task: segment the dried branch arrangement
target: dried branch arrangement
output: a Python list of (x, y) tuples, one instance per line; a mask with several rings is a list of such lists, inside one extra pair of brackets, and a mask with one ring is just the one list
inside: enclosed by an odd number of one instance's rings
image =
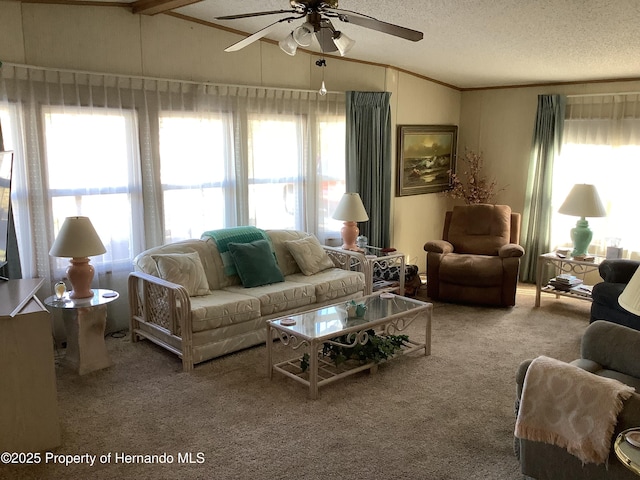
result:
[(465, 148), (465, 153), (463, 157), (459, 158), (457, 166), (458, 172), (462, 170), (462, 174), (449, 172), (451, 177), (452, 188), (444, 193), (447, 196), (458, 199), (463, 199), (466, 204), (472, 204), (491, 203), (497, 194), (505, 189), (506, 187), (497, 188), (497, 182), (494, 180), (489, 181), (482, 173), (483, 161), (481, 153), (479, 154)]

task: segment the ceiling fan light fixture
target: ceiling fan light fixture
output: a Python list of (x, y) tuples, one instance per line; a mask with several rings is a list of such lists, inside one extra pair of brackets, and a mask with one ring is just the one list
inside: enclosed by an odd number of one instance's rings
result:
[[(272, 23), (226, 48), (225, 52), (231, 52), (239, 50), (264, 37), (274, 30), (280, 23), (296, 21), (304, 17), (306, 21), (302, 26), (295, 28), (291, 35), (279, 42), (280, 48), (290, 55), (294, 55), (298, 45), (303, 46), (310, 46), (312, 42), (307, 36), (315, 36), (319, 43), (322, 53), (331, 53), (337, 51), (343, 56), (351, 49), (355, 42), (345, 35), (335, 29), (331, 21), (333, 19), (367, 28), (415, 42), (422, 40), (424, 36), (422, 32), (379, 20), (364, 14), (347, 10), (338, 9), (338, 0), (289, 0), (290, 9), (284, 9), (214, 17), (218, 20), (231, 20), (278, 14), (284, 14), (288, 15)], [(169, 0), (161, 0), (160, 3), (165, 3)]]
[(355, 41), (340, 31), (336, 31), (333, 36), (333, 41), (339, 52), (341, 56), (345, 56), (348, 51), (352, 48), (355, 43)]
[(296, 28), (292, 33), (294, 41), (300, 46), (307, 47), (311, 45), (312, 41), (312, 35), (314, 30), (312, 25), (306, 22), (304, 24)]
[(285, 53), (291, 56), (295, 55), (298, 45), (294, 38), (293, 32), (290, 33), (278, 43), (281, 50)]

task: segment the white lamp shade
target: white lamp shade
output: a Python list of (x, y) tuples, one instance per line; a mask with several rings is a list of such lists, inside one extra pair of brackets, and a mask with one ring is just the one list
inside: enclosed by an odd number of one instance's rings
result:
[(298, 45), (303, 47), (307, 47), (311, 45), (313, 36), (312, 36), (314, 29), (312, 25), (306, 22), (304, 24), (296, 28), (292, 33), (292, 37)]
[(294, 39), (292, 31), (291, 33), (281, 40), (278, 44), (281, 50), (290, 56), (294, 56), (296, 52), (298, 45)]
[(49, 253), (51, 256), (58, 257), (74, 257), (72, 258), (95, 256), (105, 253), (106, 249), (99, 237), (88, 217), (77, 216), (66, 218)]
[(619, 304), (628, 311), (636, 315), (640, 315), (640, 268), (638, 268), (618, 299)]
[(345, 193), (341, 199), (332, 217), (337, 220), (359, 222), (368, 221), (369, 218), (361, 199), (358, 193)]
[(570, 192), (564, 202), (558, 210), (559, 213), (573, 216), (584, 217), (602, 217), (606, 216), (606, 211), (602, 202), (594, 185), (586, 184), (576, 184)]
[(355, 41), (350, 38), (343, 33), (337, 30), (334, 35), (333, 40), (335, 45), (338, 49), (341, 56), (345, 56), (351, 48), (355, 45)]

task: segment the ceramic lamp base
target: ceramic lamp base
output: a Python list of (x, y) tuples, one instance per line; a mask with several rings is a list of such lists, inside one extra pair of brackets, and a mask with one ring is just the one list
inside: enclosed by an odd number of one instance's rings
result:
[(94, 267), (89, 264), (89, 257), (75, 257), (69, 260), (71, 264), (67, 269), (67, 276), (72, 286), (72, 290), (68, 296), (72, 299), (78, 299), (91, 297), (93, 296), (93, 292), (90, 287), (94, 276)]
[(588, 222), (583, 216), (581, 219), (577, 221), (576, 226), (571, 231), (571, 237), (574, 245), (574, 249), (571, 253), (572, 257), (587, 255), (589, 246), (591, 242), (593, 234), (589, 227)]
[(352, 221), (345, 221), (341, 230), (341, 235), (344, 243), (341, 248), (345, 250), (362, 251), (355, 243), (357, 238), (359, 234), (359, 230), (356, 222)]

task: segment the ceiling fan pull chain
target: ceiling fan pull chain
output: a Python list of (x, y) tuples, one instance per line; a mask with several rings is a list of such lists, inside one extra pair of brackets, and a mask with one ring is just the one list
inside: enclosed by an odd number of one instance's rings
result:
[(327, 94), (327, 90), (325, 86), (324, 75), (324, 69), (326, 66), (326, 60), (323, 58), (316, 61), (316, 65), (322, 68), (322, 80), (321, 87), (319, 91), (319, 95), (323, 96)]

